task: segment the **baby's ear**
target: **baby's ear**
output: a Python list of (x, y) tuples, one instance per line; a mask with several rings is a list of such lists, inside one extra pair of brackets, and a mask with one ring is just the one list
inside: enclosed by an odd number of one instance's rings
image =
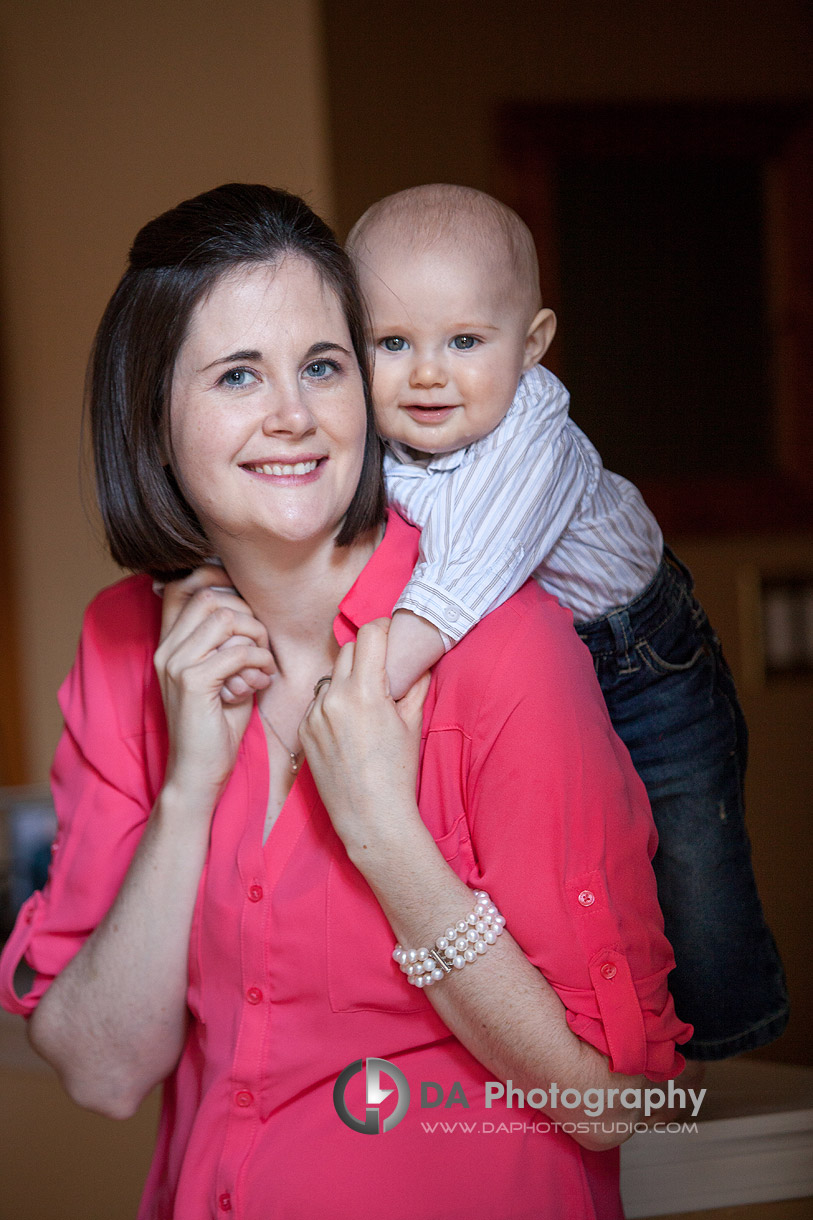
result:
[(540, 362), (551, 343), (554, 337), (556, 329), (556, 317), (552, 310), (546, 308), (539, 311), (532, 320), (525, 337), (525, 352), (522, 366), (525, 371)]

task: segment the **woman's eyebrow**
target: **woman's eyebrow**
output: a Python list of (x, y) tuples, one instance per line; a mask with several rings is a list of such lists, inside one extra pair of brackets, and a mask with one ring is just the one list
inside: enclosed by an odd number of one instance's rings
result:
[(337, 342), (324, 341), (313, 344), (306, 353), (306, 358), (312, 356), (320, 354), (331, 350), (338, 351), (349, 357), (352, 353), (343, 346)]
[(247, 349), (243, 350), (239, 350), (223, 357), (218, 358), (203, 368), (200, 372), (204, 372), (219, 364), (228, 363), (235, 361), (246, 360), (257, 361), (262, 359), (262, 354), (259, 350), (253, 349)]
[[(252, 361), (259, 361), (263, 359), (263, 353), (257, 349), (242, 349), (225, 356), (218, 358), (202, 368), (200, 372), (205, 372), (218, 365), (245, 360)], [(338, 342), (321, 341), (311, 345), (306, 354), (306, 359), (313, 356), (332, 350), (339, 351), (350, 358), (351, 352)]]

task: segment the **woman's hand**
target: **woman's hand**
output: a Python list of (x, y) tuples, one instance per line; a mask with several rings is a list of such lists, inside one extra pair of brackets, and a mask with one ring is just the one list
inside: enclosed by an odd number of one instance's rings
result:
[[(254, 693), (268, 686), (274, 665), (266, 630), (236, 592), (226, 592), (227, 578), (221, 567), (207, 564), (185, 579), (168, 584), (164, 590), (161, 640), (154, 657), (168, 723), (170, 747), (166, 783), (200, 795), (201, 800), (212, 809), (232, 771), (240, 742), (250, 719)], [(224, 695), (226, 684), (239, 676), (241, 693)]]
[(403, 830), (403, 810), (411, 810), (419, 822), (415, 799), (423, 704), (431, 678), (426, 673), (397, 704), (390, 696), (385, 664), (390, 619), (377, 619), (361, 627), (356, 642), (342, 646), (329, 684), (322, 686), (300, 724), (299, 734), (309, 766), (334, 826), (353, 860), (383, 844), (390, 845)]

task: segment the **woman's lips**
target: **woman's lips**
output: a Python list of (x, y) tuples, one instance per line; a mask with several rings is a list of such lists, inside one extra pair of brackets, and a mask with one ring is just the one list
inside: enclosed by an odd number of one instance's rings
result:
[(327, 459), (312, 457), (285, 462), (271, 460), (253, 463), (243, 463), (242, 468), (251, 475), (270, 481), (292, 485), (310, 482), (318, 478), (322, 467)]
[(436, 424), (442, 422), (458, 409), (456, 405), (439, 406), (414, 404), (410, 404), (401, 407), (412, 419), (421, 424)]

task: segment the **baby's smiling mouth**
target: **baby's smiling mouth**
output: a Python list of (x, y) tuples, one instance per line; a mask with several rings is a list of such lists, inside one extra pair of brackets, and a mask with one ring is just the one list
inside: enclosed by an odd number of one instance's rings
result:
[(408, 413), (411, 417), (419, 422), (437, 422), (445, 418), (457, 409), (459, 404), (436, 404), (411, 403), (402, 405), (402, 409)]

